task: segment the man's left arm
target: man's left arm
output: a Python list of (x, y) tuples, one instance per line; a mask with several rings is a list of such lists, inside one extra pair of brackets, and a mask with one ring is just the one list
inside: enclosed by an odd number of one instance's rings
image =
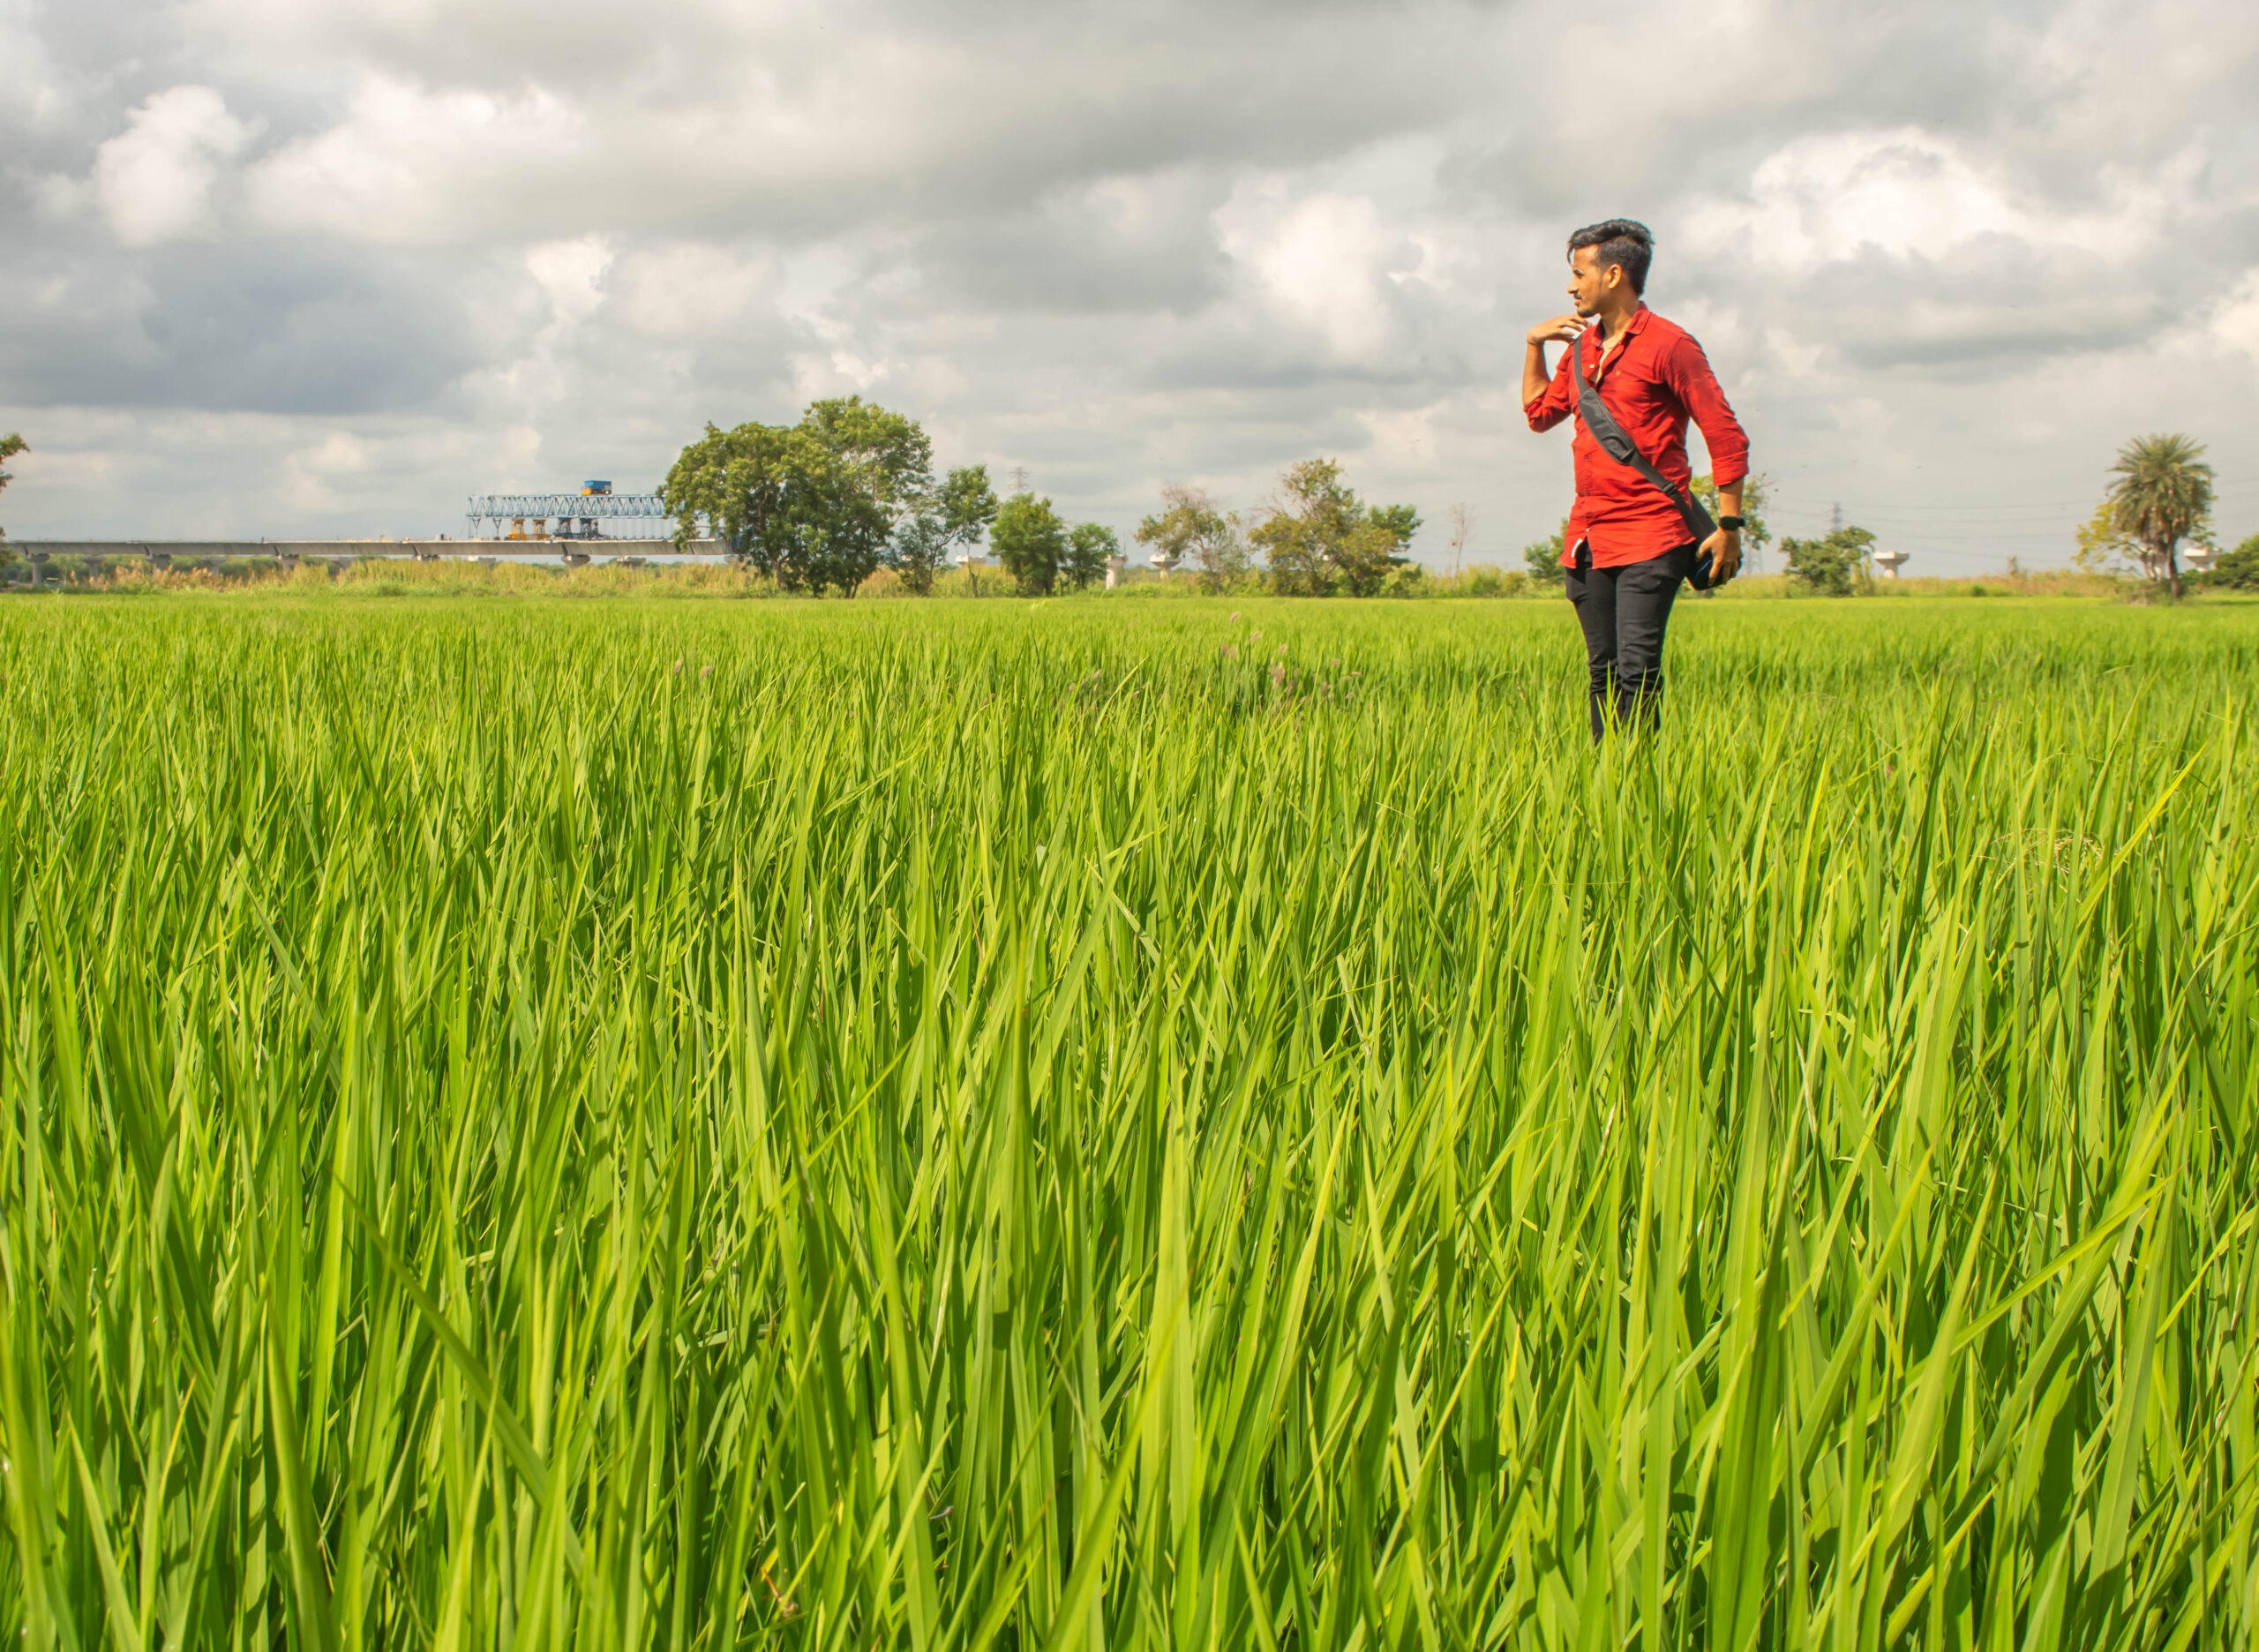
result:
[[(1746, 435), (1727, 402), (1702, 349), (1690, 336), (1678, 340), (1670, 359), (1670, 382), (1701, 433), (1709, 454), (1722, 516), (1740, 516), (1744, 483), (1748, 473), (1748, 444)], [(1737, 572), (1742, 557), (1738, 531), (1720, 528), (1701, 547), (1713, 557), (1715, 582), (1722, 583)]]

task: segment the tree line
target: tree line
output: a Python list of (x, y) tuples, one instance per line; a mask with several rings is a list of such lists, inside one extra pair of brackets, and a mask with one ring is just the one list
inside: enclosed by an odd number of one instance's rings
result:
[[(2225, 552), (2220, 552), (2214, 522), (2215, 476), (2203, 445), (2183, 433), (2140, 436), (2124, 444), (2111, 468), (2105, 491), (2091, 518), (2077, 532), (2074, 565), (2089, 574), (2136, 575), (2179, 600), (2187, 589), (2186, 569), (2200, 568), (2199, 582), (2209, 589), (2259, 590), (2259, 535)], [(1819, 539), (1782, 541), (1790, 574), (1819, 594), (1846, 595), (1871, 587), (1874, 533), (1848, 523)]]
[[(852, 396), (814, 402), (793, 426), (747, 423), (725, 431), (713, 424), (681, 452), (658, 491), (682, 547), (702, 537), (723, 540), (729, 556), (794, 592), (852, 594), (881, 568), (890, 569), (912, 592), (929, 593), (937, 573), (957, 556), (979, 556), (984, 540), (1017, 589), (1032, 595), (1090, 586), (1122, 562), (1119, 537), (1102, 523), (1066, 522), (1051, 500), (1023, 488), (1000, 500), (984, 464), (936, 470), (930, 439), (915, 419)], [(1292, 466), (1281, 477), (1275, 498), (1252, 514), (1232, 511), (1199, 488), (1172, 484), (1134, 536), (1167, 571), (1181, 567), (1212, 590), (1261, 584), (1286, 595), (1370, 595), (1418, 572), (1407, 552), (1422, 520), (1412, 505), (1370, 505), (1349, 486), (1337, 461), (1317, 457)]]
[[(724, 541), (732, 558), (796, 592), (854, 591), (882, 567), (921, 595), (954, 556), (991, 549), (1018, 590), (1036, 595), (1092, 585), (1121, 562), (1119, 537), (1102, 523), (1066, 522), (1049, 499), (1022, 489), (1000, 500), (982, 464), (935, 471), (930, 439), (915, 419), (852, 396), (814, 402), (795, 425), (713, 426), (682, 450), (658, 492), (677, 523), (676, 544), (709, 537)], [(1420, 576), (1407, 551), (1422, 522), (1412, 505), (1369, 505), (1350, 487), (1338, 462), (1318, 457), (1289, 467), (1271, 499), (1250, 514), (1231, 511), (1198, 487), (1170, 484), (1134, 536), (1167, 569), (1183, 567), (1210, 590), (1262, 585), (1280, 594), (1369, 596)], [(2178, 434), (2137, 437), (2121, 449), (2096, 514), (2079, 532), (2075, 564), (2090, 573), (2135, 571), (2180, 597), (2188, 552), (2199, 552), (2206, 587), (2259, 591), (2259, 534), (2222, 553), (2213, 522), (2214, 474), (2201, 444)], [(1789, 575), (1816, 594), (1845, 595), (1871, 586), (1874, 533), (1848, 523), (1822, 537), (1782, 540)], [(1559, 530), (1522, 553), (1534, 582), (1559, 584), (1564, 534)], [(1767, 545), (1765, 478), (1751, 477), (1744, 492), (1745, 544)], [(23, 437), (0, 433), (0, 462), (27, 449)], [(1705, 476), (1693, 487), (1715, 514), (1715, 490)], [(0, 563), (10, 559), (0, 529)]]
[[(2135, 438), (2120, 448), (2096, 512), (2078, 531), (2075, 565), (2090, 574), (2136, 574), (2179, 598), (2186, 589), (2184, 569), (2199, 568), (2198, 582), (2209, 589), (2259, 591), (2259, 534), (2228, 551), (2220, 551), (2213, 517), (2216, 479), (2203, 445), (2181, 433)], [(1872, 589), (1876, 533), (1854, 523), (1840, 523), (1826, 535), (1781, 540), (1788, 577), (1812, 595), (1847, 596)], [(1552, 537), (1527, 546), (1523, 555), (1534, 581), (1559, 584), (1565, 521)], [(1752, 475), (1745, 483), (1744, 544), (1760, 550), (1773, 538), (1762, 518), (1768, 490), (1764, 477)], [(1715, 515), (1716, 493), (1707, 476), (1695, 478), (1694, 490)]]

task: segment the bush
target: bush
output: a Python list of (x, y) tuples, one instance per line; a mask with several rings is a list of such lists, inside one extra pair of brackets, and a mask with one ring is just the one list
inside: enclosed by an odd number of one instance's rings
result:
[(1527, 579), (1541, 585), (1560, 586), (1565, 583), (1565, 571), (1561, 559), (1565, 555), (1566, 519), (1550, 538), (1531, 544), (1524, 548), (1523, 557), (1527, 568)]
[(2259, 591), (2259, 535), (2254, 535), (2219, 557), (2215, 567), (2192, 581), (2202, 589), (2247, 591)]
[(998, 558), (1024, 594), (1050, 595), (1069, 548), (1068, 529), (1049, 500), (1022, 492), (1003, 502), (988, 534)]
[(1812, 594), (1846, 597), (1872, 587), (1868, 559), (1876, 537), (1871, 531), (1854, 526), (1845, 526), (1815, 540), (1787, 537), (1781, 541), (1790, 574)]
[(1087, 522), (1076, 524), (1069, 533), (1060, 574), (1070, 589), (1080, 590), (1103, 581), (1109, 559), (1118, 557), (1121, 549), (1118, 537), (1113, 529), (1099, 523)]
[(1421, 523), (1412, 506), (1370, 507), (1342, 479), (1341, 467), (1335, 460), (1314, 459), (1293, 465), (1280, 479), (1279, 500), (1248, 537), (1265, 553), (1271, 589), (1280, 595), (1328, 596), (1338, 588), (1360, 597), (1379, 594), (1410, 560), (1406, 551)]
[(1481, 598), (1518, 597), (1530, 594), (1534, 586), (1530, 575), (1521, 569), (1509, 570), (1490, 565), (1475, 565), (1455, 576), (1436, 580), (1435, 586), (1444, 594)]

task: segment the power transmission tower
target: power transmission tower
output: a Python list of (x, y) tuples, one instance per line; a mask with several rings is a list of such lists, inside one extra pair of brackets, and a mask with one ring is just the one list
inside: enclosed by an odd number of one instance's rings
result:
[(1839, 501), (1832, 506), (1831, 532), (1840, 532), (1843, 525), (1842, 513), (1841, 505)]
[(1024, 466), (1015, 464), (1010, 470), (1014, 493), (1018, 494), (1027, 492), (1027, 471)]

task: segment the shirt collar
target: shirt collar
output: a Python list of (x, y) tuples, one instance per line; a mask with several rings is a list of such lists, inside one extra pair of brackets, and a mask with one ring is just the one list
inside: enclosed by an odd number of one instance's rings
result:
[[(1595, 342), (1591, 372), (1597, 377), (1610, 374), (1616, 363), (1623, 358), (1620, 348), (1613, 353), (1607, 352), (1606, 342), (1594, 329)], [(1635, 309), (1623, 328), (1622, 338), (1627, 342), (1643, 330), (1649, 314), (1647, 308), (1642, 302)], [(1580, 339), (1578, 348), (1582, 348)]]
[(1627, 338), (1637, 335), (1644, 327), (1649, 316), (1649, 311), (1643, 302), (1637, 306), (1625, 324), (1623, 330), (1624, 336)]

